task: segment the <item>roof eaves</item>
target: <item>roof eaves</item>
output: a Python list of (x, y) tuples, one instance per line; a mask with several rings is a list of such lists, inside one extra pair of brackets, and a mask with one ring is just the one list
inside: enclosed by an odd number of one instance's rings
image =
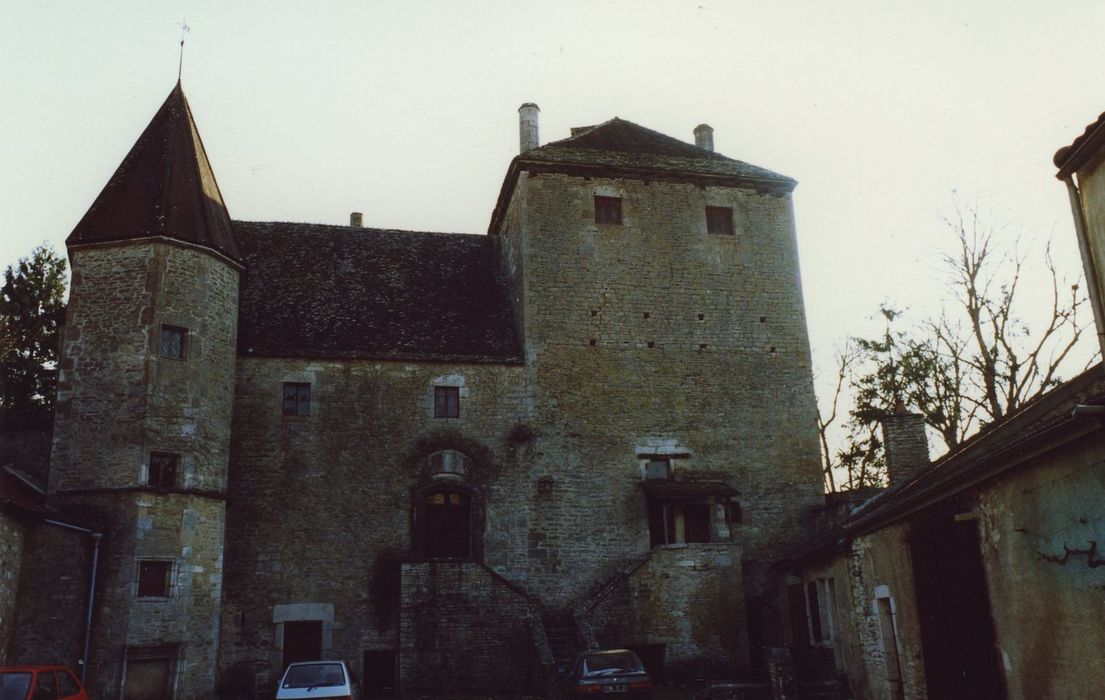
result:
[(1064, 180), (1080, 168), (1105, 146), (1105, 111), (1096, 120), (1087, 125), (1082, 134), (1077, 137), (1070, 145), (1060, 148), (1053, 157), (1053, 164), (1059, 169), (1055, 176), (1059, 179)]

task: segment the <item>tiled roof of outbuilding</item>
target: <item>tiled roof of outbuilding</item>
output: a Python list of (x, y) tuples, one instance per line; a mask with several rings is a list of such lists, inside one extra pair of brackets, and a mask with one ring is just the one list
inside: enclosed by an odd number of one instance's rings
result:
[(515, 332), (508, 284), (500, 272), (495, 239), (484, 235), (428, 233), (292, 223), (234, 222), (245, 260), (239, 308), (238, 354), (249, 356), (361, 358), (480, 362), (521, 362), (521, 351)]
[(241, 257), (228, 214), (182, 88), (179, 81), (92, 205), (67, 239), (67, 246), (161, 236), (214, 249), (235, 261), (241, 261)]
[(1090, 159), (1101, 147), (1105, 146), (1105, 113), (1102, 113), (1096, 121), (1086, 126), (1082, 134), (1077, 137), (1070, 145), (1060, 148), (1053, 157), (1053, 163), (1059, 170), (1057, 177), (1062, 178), (1076, 171)]
[(769, 170), (733, 159), (616, 117), (597, 126), (578, 130), (576, 135), (528, 151), (519, 156), (519, 161), (606, 166), (614, 168), (630, 168), (688, 174), (696, 174), (795, 184), (792, 179)]

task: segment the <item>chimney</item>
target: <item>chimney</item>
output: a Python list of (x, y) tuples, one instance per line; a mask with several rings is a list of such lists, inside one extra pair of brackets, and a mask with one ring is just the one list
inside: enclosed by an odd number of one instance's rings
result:
[(695, 145), (700, 148), (711, 151), (714, 151), (713, 136), (713, 128), (706, 124), (700, 124), (694, 128)]
[(361, 228), (363, 223), (363, 214), (360, 212), (351, 212), (349, 222), (350, 220), (349, 226), (356, 228)]
[(520, 106), (519, 113), (520, 153), (524, 153), (539, 146), (538, 124), (539, 107), (533, 103), (525, 103)]
[(894, 412), (883, 417), (882, 426), (889, 486), (893, 487), (909, 480), (930, 463), (924, 417), (920, 414), (908, 412), (900, 400), (895, 407)]

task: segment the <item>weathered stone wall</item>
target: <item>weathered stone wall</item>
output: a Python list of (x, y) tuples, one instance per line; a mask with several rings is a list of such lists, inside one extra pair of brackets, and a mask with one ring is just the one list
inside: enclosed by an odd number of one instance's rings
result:
[(589, 619), (601, 647), (613, 648), (662, 643), (665, 647), (665, 676), (690, 678), (721, 673), (746, 672), (748, 664), (748, 642), (742, 586), (741, 555), (739, 544), (710, 544), (666, 545), (652, 550), (643, 562), (620, 578), (601, 595), (584, 615)]
[(887, 662), (877, 597), (889, 596), (893, 603), (894, 629), (905, 698), (926, 698), (927, 694), (924, 677), (924, 665), (912, 565), (908, 544), (908, 523), (889, 526), (853, 541), (848, 552), (821, 566), (812, 566), (802, 573), (803, 591), (808, 582), (818, 579), (833, 579), (835, 587), (832, 615), (837, 624), (838, 643), (852, 692), (858, 700), (881, 700), (888, 697)]
[[(674, 461), (677, 470), (728, 480), (741, 494), (746, 581), (756, 594), (768, 589), (763, 566), (787, 544), (797, 541), (821, 497), (811, 372), (790, 199), (733, 188), (700, 187), (693, 184), (522, 174), (508, 212), (504, 246), (526, 271), (523, 299), (527, 381), (531, 387), (537, 443), (529, 469), (534, 480), (547, 480), (551, 497), (534, 509), (528, 525), (528, 586), (550, 602), (566, 604), (649, 548), (644, 499), (638, 489), (641, 447), (668, 439), (686, 447), (690, 457)], [(706, 233), (705, 205), (732, 206), (736, 231), (734, 237)], [(623, 225), (595, 225), (593, 195), (621, 196)]]
[(534, 645), (530, 627), (531, 611), (527, 597), (477, 563), (425, 562), (404, 564), (402, 568), (402, 591), (399, 654), (400, 689), (403, 694), (493, 689), (497, 692), (521, 695), (531, 688), (530, 672), (534, 665)]
[(982, 551), (1001, 662), (1009, 695), (1013, 698), (1093, 697), (1105, 686), (1105, 670), (1099, 654), (1105, 643), (1105, 537), (1105, 447), (1099, 431), (1070, 446), (1053, 452), (991, 482), (977, 493)]
[(0, 507), (0, 666), (10, 663), (7, 652), (10, 638), (14, 629), (17, 594), (23, 555), (26, 528), (23, 522), (14, 517), (4, 509)]
[[(137, 242), (71, 250), (73, 273), (61, 358), (49, 495), (64, 510), (105, 534), (97, 607), (98, 625), (91, 652), (89, 686), (94, 694), (109, 696), (119, 687), (127, 649), (156, 646), (167, 650), (172, 658), (176, 698), (198, 698), (211, 696), (217, 662), (225, 488), (234, 382), (238, 283), (238, 272), (219, 257), (202, 250), (164, 242)], [(171, 591), (168, 599), (136, 599), (138, 560), (155, 559), (171, 561)], [(147, 486), (150, 451), (180, 454), (175, 483), (164, 490)], [(161, 324), (186, 327), (185, 359), (160, 357)]]
[[(38, 523), (25, 529), (23, 563), (19, 570), (18, 604), (14, 612), (14, 627), (8, 650), (8, 663), (61, 663), (77, 670), (83, 647), (91, 557), (91, 542), (84, 533)], [(5, 570), (0, 567), (0, 579)]]
[[(232, 678), (261, 669), (272, 681), (280, 671), (282, 652), (273, 608), (290, 603), (331, 607), (334, 623), (326, 654), (349, 661), (359, 673), (364, 650), (397, 649), (400, 600), (399, 564), (414, 557), (414, 507), (419, 487), (456, 478), (431, 476), (429, 455), (447, 448), (467, 454), (466, 476), (455, 480), (474, 490), (474, 502), (481, 511), (483, 559), (497, 571), (516, 580), (525, 579), (524, 532), (536, 489), (523, 465), (533, 447), (524, 431), (513, 430), (529, 418), (522, 367), (362, 361), (321, 361), (244, 358), (239, 361), (230, 481), (222, 665), (228, 685), (243, 682)], [(280, 408), (283, 382), (306, 382), (311, 384), (310, 416), (284, 417)], [(461, 386), (459, 418), (434, 418), (433, 391), (435, 385)], [(479, 626), (470, 628), (474, 640), (481, 632)]]

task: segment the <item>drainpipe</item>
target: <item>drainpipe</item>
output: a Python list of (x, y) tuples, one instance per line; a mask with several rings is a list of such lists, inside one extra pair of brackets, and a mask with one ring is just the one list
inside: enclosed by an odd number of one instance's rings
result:
[(60, 521), (46, 519), (46, 523), (51, 525), (74, 530), (88, 534), (92, 539), (94, 548), (91, 565), (85, 628), (81, 660), (80, 677), (83, 686), (86, 680), (86, 670), (88, 666), (88, 660), (93, 611), (93, 604), (97, 580), (98, 560), (103, 534), (81, 527)]
[(1080, 193), (1070, 174), (1061, 177), (1067, 186), (1075, 227), (1076, 235), (1083, 263), (1088, 292), (1095, 321), (1099, 345), (1103, 358), (1105, 358), (1105, 311), (1102, 307), (1104, 303), (1099, 285), (1100, 279), (1097, 268), (1093, 259), (1085, 220), (1081, 205)]

